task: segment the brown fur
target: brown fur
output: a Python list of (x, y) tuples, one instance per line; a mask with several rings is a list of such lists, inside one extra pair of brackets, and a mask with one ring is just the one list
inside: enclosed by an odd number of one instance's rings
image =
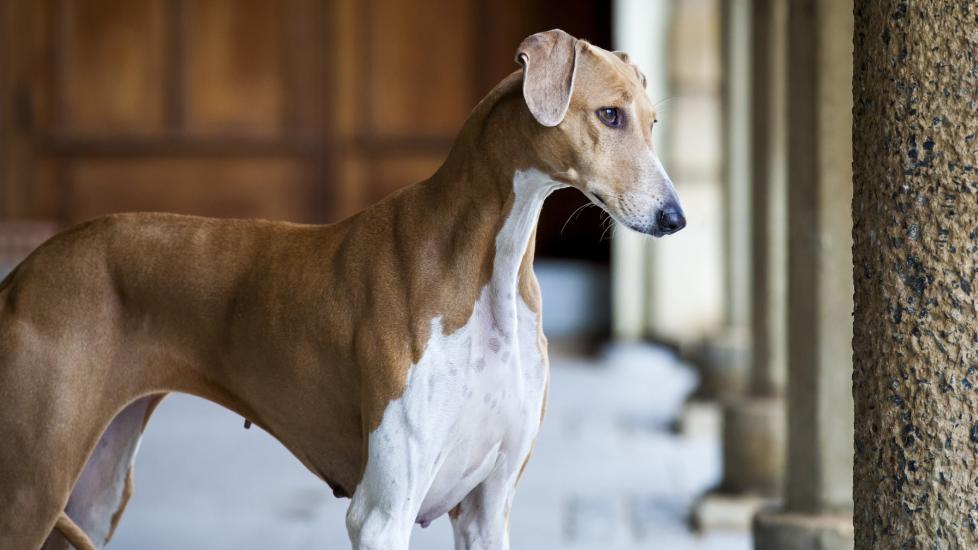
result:
[(84, 532), (63, 512), (59, 514), (55, 527), (67, 540), (77, 550), (96, 550), (95, 546)]
[[(396, 193), (358, 215), (331, 226), (201, 218), (163, 214), (123, 214), (96, 219), (62, 233), (40, 247), (0, 285), (0, 478), (0, 547), (29, 548), (40, 545), (56, 521), (89, 454), (114, 416), (138, 397), (175, 391), (197, 395), (230, 408), (272, 433), (312, 471), (348, 496), (356, 489), (364, 466), (367, 434), (378, 425), (388, 403), (403, 393), (410, 365), (419, 359), (429, 338), (431, 319), (441, 314), (446, 334), (464, 325), (493, 268), (494, 239), (513, 204), (512, 177), (517, 169), (535, 168), (588, 193), (605, 192), (609, 209), (636, 179), (629, 171), (629, 148), (650, 145), (653, 111), (647, 99), (629, 96), (638, 84), (635, 70), (608, 52), (580, 43), (574, 92), (566, 118), (553, 128), (535, 122), (521, 95), (522, 72), (512, 73), (474, 109), (444, 165), (429, 180)], [(641, 118), (627, 136), (610, 134), (593, 118), (595, 108), (634, 98)], [(528, 247), (520, 271), (519, 291), (533, 310), (540, 311), (540, 292), (532, 272), (533, 245)], [(588, 187), (598, 172), (605, 188)]]

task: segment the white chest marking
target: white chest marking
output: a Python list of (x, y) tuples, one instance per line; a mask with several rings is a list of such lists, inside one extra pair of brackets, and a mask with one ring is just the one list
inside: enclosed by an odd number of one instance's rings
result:
[(491, 281), (483, 288), (467, 323), (451, 334), (444, 334), (440, 316), (431, 321), (431, 337), (419, 362), (410, 368), (404, 395), (389, 404), (379, 427), (370, 434), (368, 465), (361, 483), (375, 490), (422, 500), (392, 513), (412, 513), (423, 524), (447, 512), (497, 467), (516, 472), (521, 468), (538, 430), (548, 368), (538, 341), (539, 315), (531, 310), (520, 295), (518, 285), (519, 269), (544, 198), (558, 186), (536, 171), (516, 172), (513, 183), (515, 195), (513, 207), (496, 239), (496, 253)]

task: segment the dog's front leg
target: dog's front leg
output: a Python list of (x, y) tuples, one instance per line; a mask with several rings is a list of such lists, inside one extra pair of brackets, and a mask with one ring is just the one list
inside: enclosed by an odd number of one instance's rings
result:
[(414, 491), (403, 485), (409, 480), (399, 476), (374, 473), (366, 475), (354, 495), (346, 517), (347, 528), (354, 550), (407, 550), (416, 513), (413, 504), (421, 498), (410, 496)]
[(416, 521), (420, 506), (431, 483), (434, 468), (432, 458), (423, 445), (404, 433), (389, 437), (387, 433), (374, 432), (371, 436), (368, 460), (362, 479), (353, 496), (346, 520), (348, 531), (354, 550), (408, 550), (412, 526)]
[(508, 519), (516, 484), (517, 472), (508, 471), (500, 462), (492, 475), (469, 493), (450, 514), (454, 533), (455, 550), (509, 550)]

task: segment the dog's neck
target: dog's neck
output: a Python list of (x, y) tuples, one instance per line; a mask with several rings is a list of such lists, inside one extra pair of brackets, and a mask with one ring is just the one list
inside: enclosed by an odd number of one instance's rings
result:
[[(494, 303), (500, 304), (517, 289), (527, 303), (539, 300), (527, 286), (533, 258), (537, 221), (544, 201), (551, 192), (563, 186), (548, 174), (553, 170), (541, 161), (537, 145), (539, 126), (526, 109), (521, 92), (522, 75), (516, 72), (498, 85), (473, 111), (459, 135), (446, 162), (432, 178), (423, 184), (440, 204), (455, 205), (452, 234), (460, 236), (473, 235), (493, 235), (494, 242), (472, 243), (476, 246), (488, 246), (484, 253), (492, 263), (489, 283)], [(474, 224), (485, 227), (477, 231)]]

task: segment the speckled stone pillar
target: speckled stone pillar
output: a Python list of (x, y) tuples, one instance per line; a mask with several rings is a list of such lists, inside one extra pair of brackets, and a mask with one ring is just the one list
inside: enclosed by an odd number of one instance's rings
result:
[(854, 322), (854, 395), (856, 402), (855, 521), (857, 548), (978, 549), (978, 300), (978, 1), (857, 0), (855, 12), (854, 137), (854, 271), (856, 308)]
[(852, 194), (851, 159), (852, 0), (795, 0), (787, 3), (788, 223), (788, 448), (784, 508), (760, 513), (754, 519), (755, 548), (762, 550), (842, 550), (853, 548), (852, 508), (853, 404), (851, 393), (852, 280), (850, 203)]

